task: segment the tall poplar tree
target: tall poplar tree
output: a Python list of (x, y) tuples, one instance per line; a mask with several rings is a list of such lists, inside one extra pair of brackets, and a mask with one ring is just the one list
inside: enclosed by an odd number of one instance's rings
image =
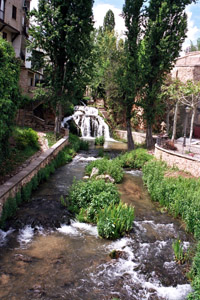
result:
[(121, 81), (120, 85), (125, 105), (126, 115), (127, 136), (128, 142), (128, 150), (134, 149), (134, 142), (132, 136), (131, 120), (132, 114), (132, 109), (135, 102), (136, 97), (138, 89), (139, 79), (139, 67), (138, 63), (139, 49), (139, 42), (141, 31), (141, 27), (143, 18), (142, 7), (145, 0), (126, 0), (123, 9), (123, 16), (125, 20), (125, 25), (127, 29), (126, 34), (127, 38), (125, 44), (125, 58), (121, 68), (119, 71), (119, 78)]
[(115, 19), (114, 14), (112, 10), (108, 10), (104, 18), (103, 28), (104, 32), (107, 31), (112, 32), (110, 31), (114, 31), (115, 25)]
[(86, 84), (89, 70), (91, 66), (88, 59), (90, 55), (91, 49), (90, 35), (93, 28), (93, 13), (92, 15), (93, 0), (39, 0), (38, 10), (33, 10), (30, 16), (34, 17), (34, 24), (29, 32), (33, 38), (32, 44), (32, 48), (39, 48), (43, 50), (46, 56), (46, 62), (48, 59), (49, 75), (49, 82), (51, 89), (53, 92), (53, 103), (56, 112), (55, 127), (55, 133), (58, 134), (60, 130), (62, 113), (62, 106), (66, 100), (72, 98), (77, 90), (82, 88)]
[(175, 60), (178, 56), (183, 42), (186, 36), (187, 24), (187, 19), (185, 11), (186, 5), (196, 1), (188, 0), (151, 0), (145, 5), (146, 1), (138, 0), (126, 0), (123, 9), (123, 14), (127, 31), (127, 53), (128, 61), (125, 67), (126, 71), (127, 85), (127, 90), (125, 100), (127, 104), (127, 129), (129, 137), (131, 111), (131, 106), (136, 103), (136, 96), (139, 95), (141, 100), (138, 104), (143, 107), (144, 113), (144, 119), (146, 123), (146, 137), (147, 147), (153, 146), (152, 127), (155, 121), (155, 117), (159, 107), (159, 100), (158, 95), (165, 77), (173, 67)]

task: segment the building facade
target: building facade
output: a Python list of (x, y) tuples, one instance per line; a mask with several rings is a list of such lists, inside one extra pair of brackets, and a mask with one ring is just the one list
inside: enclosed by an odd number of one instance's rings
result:
[[(172, 71), (172, 77), (180, 79), (182, 82), (186, 82), (187, 80), (200, 81), (200, 51), (194, 51), (196, 52), (191, 52), (182, 57), (179, 57), (176, 62), (174, 69)], [(195, 117), (194, 124), (194, 137), (196, 138), (200, 138), (200, 103), (199, 103)]]
[(30, 0), (0, 0), (0, 33), (4, 39), (11, 43), (15, 51), (16, 57), (20, 59), (21, 63), (20, 81), (19, 83), (23, 93), (32, 96), (32, 92), (35, 86), (43, 77), (43, 70), (36, 71), (32, 69), (32, 64), (30, 58), (32, 54), (26, 50), (27, 42), (29, 37), (28, 32), (29, 24), (27, 14), (30, 10)]

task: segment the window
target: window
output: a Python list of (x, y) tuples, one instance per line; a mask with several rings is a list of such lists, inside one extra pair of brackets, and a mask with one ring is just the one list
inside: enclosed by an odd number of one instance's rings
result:
[(3, 39), (7, 40), (7, 33), (5, 32), (3, 32)]
[(15, 19), (16, 19), (17, 11), (17, 9), (13, 4), (12, 9), (12, 18)]

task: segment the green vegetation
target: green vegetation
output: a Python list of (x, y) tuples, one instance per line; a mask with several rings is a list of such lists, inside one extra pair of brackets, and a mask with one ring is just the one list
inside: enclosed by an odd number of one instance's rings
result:
[(62, 137), (60, 135), (54, 136), (56, 135), (52, 132), (48, 132), (47, 131), (46, 136), (48, 142), (48, 146), (51, 147)]
[(39, 149), (38, 137), (36, 132), (32, 129), (30, 128), (26, 128), (14, 127), (12, 133), (11, 132), (11, 137), (13, 145), (9, 145), (10, 149), (9, 154), (0, 165), (0, 179), (2, 179), (3, 181), (4, 176), (12, 172), (19, 166), (23, 163), (30, 157), (36, 153)]
[(183, 247), (183, 246), (180, 239), (175, 240), (172, 244), (172, 246), (174, 253), (176, 261), (180, 264), (183, 264), (185, 260), (184, 256)]
[(103, 146), (105, 141), (105, 140), (104, 136), (99, 136), (101, 137), (96, 137), (95, 140), (95, 145), (98, 145)]
[(26, 148), (31, 147), (34, 149), (38, 150), (39, 148), (38, 136), (36, 132), (31, 128), (24, 128), (16, 127), (13, 134), (13, 138), (15, 139), (16, 143), (16, 145), (17, 149), (21, 150), (26, 149)]
[(1, 37), (0, 38), (0, 110), (1, 114), (0, 115), (0, 166), (8, 156), (10, 151), (9, 146), (9, 139), (11, 135), (15, 117), (17, 109), (20, 104), (20, 95), (18, 83), (19, 79), (20, 65), (19, 61), (15, 57), (15, 53), (13, 48), (11, 44)]
[(68, 201), (69, 201), (69, 207), (70, 211), (76, 214), (77, 219), (81, 222), (95, 223), (97, 225), (99, 236), (108, 239), (114, 239), (118, 238), (122, 236), (132, 228), (133, 221), (134, 217), (134, 209), (120, 202), (119, 194), (115, 185), (111, 183), (107, 183), (103, 180), (93, 180), (86, 181), (82, 181), (74, 182), (70, 190)]
[(147, 153), (147, 150), (140, 148), (137, 149), (130, 152), (126, 152), (126, 153), (121, 155), (117, 158), (115, 160), (120, 162), (120, 163), (123, 168), (127, 168), (140, 169), (144, 166), (145, 163), (153, 159), (153, 156)]
[(56, 113), (54, 133), (59, 134), (60, 132), (62, 110), (67, 101), (74, 104), (83, 98), (84, 92), (89, 80), (92, 67), (90, 58), (91, 54), (91, 33), (93, 29), (93, 16), (92, 12), (93, 0), (87, 0), (83, 1), (75, 0), (68, 1), (54, 0), (39, 0), (38, 9), (34, 9), (30, 14), (35, 20), (30, 29), (30, 35), (32, 36), (31, 47), (35, 50), (39, 48), (42, 49), (46, 56), (44, 60), (40, 60), (40, 67), (44, 67), (46, 75), (45, 82), (46, 86), (50, 92), (50, 102)]
[(134, 215), (134, 208), (120, 202), (118, 205), (110, 204), (110, 206), (106, 206), (98, 215), (98, 223), (97, 221), (98, 234), (102, 237), (108, 239), (116, 239), (122, 236), (131, 229), (133, 225)]
[(86, 175), (91, 175), (92, 170), (94, 167), (99, 169), (98, 175), (107, 174), (111, 176), (115, 181), (117, 183), (121, 182), (123, 178), (123, 169), (122, 169), (120, 161), (116, 159), (117, 160), (110, 160), (106, 158), (102, 158), (102, 159), (97, 160), (90, 163), (86, 166)]
[[(149, 192), (151, 196), (152, 200), (160, 202), (161, 205), (167, 208), (168, 211), (175, 217), (181, 216), (184, 221), (186, 225), (186, 230), (194, 234), (194, 236), (199, 242), (200, 238), (200, 205), (199, 201), (200, 195), (200, 179), (190, 178), (185, 178), (181, 176), (176, 178), (172, 177), (169, 177), (170, 171), (173, 175), (173, 170), (169, 169), (164, 163), (156, 161), (149, 161), (143, 168), (143, 178), (144, 182), (147, 186)], [(200, 241), (196, 253), (193, 263), (192, 271), (190, 272), (190, 276), (193, 281), (192, 285), (194, 289), (194, 293), (193, 293), (187, 298), (191, 300), (193, 299), (195, 300), (200, 299), (200, 284), (199, 286), (200, 278)], [(177, 259), (182, 258), (182, 254), (181, 245), (178, 243), (176, 243), (175, 248)], [(167, 172), (168, 176), (164, 176)]]

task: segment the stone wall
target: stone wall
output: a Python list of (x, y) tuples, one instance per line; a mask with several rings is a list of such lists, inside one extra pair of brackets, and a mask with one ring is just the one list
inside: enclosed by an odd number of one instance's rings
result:
[[(137, 132), (133, 132), (132, 130), (132, 134), (134, 142), (138, 144), (144, 144), (146, 140), (146, 133)], [(127, 140), (127, 131), (121, 130), (115, 130), (115, 132), (120, 139), (122, 139)], [(154, 140), (156, 140), (157, 136), (153, 136)]]
[(176, 167), (180, 170), (191, 173), (194, 177), (200, 177), (200, 160), (197, 159), (193, 157), (191, 157), (184, 155), (171, 151), (164, 149), (160, 147), (156, 144), (155, 147), (155, 157), (158, 159), (163, 161), (167, 163), (168, 166), (172, 167)]
[(33, 177), (37, 174), (39, 170), (43, 168), (51, 162), (57, 155), (68, 143), (68, 136), (65, 136), (65, 137), (61, 139), (54, 145), (31, 163), (28, 167), (24, 168), (21, 172), (14, 176), (10, 179), (0, 186), (0, 217), (2, 212), (3, 206), (6, 201), (9, 197), (14, 197), (18, 191), (29, 182), (30, 182)]

